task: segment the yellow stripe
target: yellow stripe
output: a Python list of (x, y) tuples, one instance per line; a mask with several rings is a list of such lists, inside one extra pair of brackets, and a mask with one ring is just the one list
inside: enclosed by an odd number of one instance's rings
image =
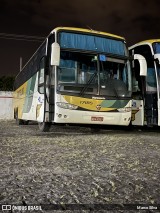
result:
[(151, 40), (147, 40), (136, 43), (139, 44), (143, 44), (150, 43), (151, 44), (155, 42), (160, 42), (160, 39), (149, 39)]
[(26, 93), (27, 86), (27, 82), (26, 82), (16, 90), (13, 95), (13, 103), (14, 109), (17, 108), (18, 108), (18, 118), (21, 119), (22, 117), (23, 109), (25, 101)]
[(111, 111), (117, 109), (115, 108), (106, 108), (100, 107), (102, 108), (98, 110), (97, 107), (97, 105), (101, 105), (101, 104), (103, 100), (89, 99), (80, 97), (68, 96), (63, 96), (66, 101), (71, 104), (78, 106), (87, 110), (96, 111)]

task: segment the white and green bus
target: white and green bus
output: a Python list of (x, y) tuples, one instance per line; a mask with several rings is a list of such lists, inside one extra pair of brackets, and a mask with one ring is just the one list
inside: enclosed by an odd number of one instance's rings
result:
[(86, 124), (92, 127), (99, 125), (121, 125), (126, 126), (130, 124), (131, 118), (132, 91), (131, 80), (131, 73), (128, 50), (127, 51), (125, 39), (122, 37), (107, 33), (87, 29), (63, 27), (58, 27), (53, 30), (17, 76), (15, 81), (14, 104), (14, 116), (18, 124), (25, 124), (29, 121), (37, 121), (41, 131), (48, 131), (51, 124), (77, 124), (81, 125)]
[(133, 56), (137, 54), (141, 55), (143, 58), (144, 63), (146, 63), (146, 74), (143, 75), (145, 76), (140, 76), (139, 65), (136, 61), (134, 61), (133, 66), (133, 93), (132, 116), (132, 124), (142, 126), (146, 125), (151, 127), (156, 126), (160, 126), (160, 39), (156, 39), (152, 40), (148, 40), (140, 42), (134, 45), (129, 48), (130, 54), (131, 55)]

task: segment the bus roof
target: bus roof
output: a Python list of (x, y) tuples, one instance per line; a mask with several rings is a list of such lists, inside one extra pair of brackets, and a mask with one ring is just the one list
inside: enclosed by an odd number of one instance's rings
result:
[(148, 39), (150, 40), (145, 40), (137, 43), (129, 47), (129, 49), (133, 49), (134, 47), (139, 46), (144, 44), (148, 44), (151, 45), (155, 42), (160, 42), (160, 39)]
[(160, 39), (148, 39), (150, 40), (146, 40), (136, 43), (139, 44), (150, 43), (151, 44), (155, 42), (160, 42)]
[[(40, 47), (42, 46), (46, 39), (47, 38), (48, 38), (50, 34), (54, 34), (53, 33), (58, 31), (61, 30), (76, 31), (90, 33), (96, 34), (103, 35), (117, 39), (119, 39), (125, 41), (125, 38), (117, 35), (112, 34), (105, 32), (98, 31), (90, 29), (79, 28), (71, 27), (57, 27), (53, 29), (50, 33), (45, 39), (42, 43), (38, 48), (27, 62), (22, 68), (22, 71), (25, 67), (37, 52)], [(20, 71), (17, 75), (16, 77), (22, 72)]]
[(53, 33), (60, 30), (61, 30), (76, 31), (90, 33), (96, 34), (103, 35), (111, 37), (122, 40), (125, 40), (125, 38), (117, 35), (112, 34), (105, 32), (98, 31), (91, 29), (78, 28), (70, 27), (58, 27), (54, 29), (52, 29), (54, 30), (50, 32)]

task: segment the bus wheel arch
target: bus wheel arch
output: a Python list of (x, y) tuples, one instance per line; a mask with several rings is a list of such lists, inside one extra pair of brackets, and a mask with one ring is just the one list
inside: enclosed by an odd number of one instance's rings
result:
[(19, 125), (23, 125), (24, 124), (23, 120), (18, 118), (18, 108), (17, 108), (15, 109), (14, 110), (14, 117), (16, 120), (16, 124)]
[(18, 111), (17, 113), (18, 109), (19, 108), (14, 108), (14, 118), (15, 120), (17, 115), (18, 117)]

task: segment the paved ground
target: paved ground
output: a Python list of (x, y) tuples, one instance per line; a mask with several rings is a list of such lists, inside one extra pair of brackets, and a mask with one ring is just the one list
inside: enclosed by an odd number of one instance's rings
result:
[[(36, 205), (49, 204), (84, 204), (145, 204), (156, 205), (160, 204), (160, 130), (143, 130), (135, 129), (132, 131), (127, 131), (123, 129), (113, 129), (103, 130), (99, 133), (91, 133), (89, 128), (79, 127), (57, 126), (53, 126), (48, 134), (39, 132), (37, 124), (30, 124), (27, 126), (17, 126), (14, 121), (1, 121), (0, 130), (0, 161), (0, 204), (12, 204), (27, 205), (32, 204)], [(137, 212), (133, 211), (123, 210), (109, 211), (106, 210), (98, 212)], [(142, 212), (159, 212), (157, 211), (147, 211), (143, 210)], [(74, 211), (65, 211), (69, 213)], [(46, 212), (44, 211), (35, 211), (38, 212)], [(89, 212), (87, 211), (78, 211), (81, 212)]]

